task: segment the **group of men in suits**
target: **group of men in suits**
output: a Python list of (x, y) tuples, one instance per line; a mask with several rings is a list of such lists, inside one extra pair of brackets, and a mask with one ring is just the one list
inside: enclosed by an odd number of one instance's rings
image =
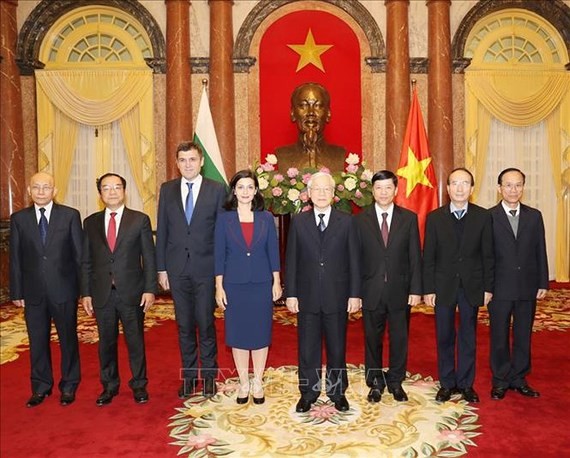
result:
[[(470, 403), (480, 400), (474, 388), (477, 308), (488, 304), (491, 321), (491, 366), (493, 373), (492, 399), (502, 399), (509, 388), (531, 398), (540, 396), (525, 380), (530, 370), (530, 340), (537, 300), (545, 297), (548, 279), (544, 229), (541, 212), (520, 203), (526, 176), (518, 169), (505, 169), (497, 179), (502, 201), (489, 211), (469, 202), (475, 182), (469, 170), (460, 167), (449, 174), (447, 188), (451, 202), (428, 214), (423, 257), (416, 214), (392, 203), (397, 192), (397, 176), (384, 169), (371, 178), (375, 204), (353, 218), (332, 208), (335, 184), (330, 173), (314, 173), (307, 186), (314, 210), (296, 215), (291, 222), (286, 255), (286, 306), (298, 316), (299, 388), (301, 395), (295, 411), (307, 413), (321, 392), (321, 341), (325, 342), (327, 362), (325, 379), (326, 392), (338, 411), (347, 411), (346, 328), (348, 314), (362, 309), (365, 334), (365, 363), (369, 402), (379, 402), (386, 387), (397, 401), (409, 400), (402, 386), (406, 373), (410, 308), (423, 300), (435, 310), (440, 387), (435, 400), (445, 402), (456, 392)], [(95, 314), (99, 335), (100, 379), (104, 389), (95, 403), (100, 406), (109, 404), (120, 389), (117, 355), (118, 322), (123, 324), (132, 376), (129, 382), (136, 403), (148, 402), (144, 333), (144, 314), (154, 302), (158, 283), (173, 293), (182, 364), (179, 398), (187, 399), (203, 380), (203, 396), (216, 395), (217, 353), (214, 313), (214, 226), (226, 195), (224, 186), (201, 176), (204, 156), (199, 145), (183, 141), (175, 152), (181, 177), (161, 185), (155, 253), (149, 216), (125, 207), (126, 179), (110, 172), (97, 179), (97, 188), (106, 209), (85, 218), (83, 231), (78, 211), (52, 201), (57, 193), (52, 175), (40, 172), (31, 178), (28, 190), (34, 205), (12, 214), (10, 245), (10, 292), (14, 304), (24, 308), (30, 344), (32, 397), (28, 401), (29, 408), (39, 405), (52, 392), (53, 380), (49, 340), (52, 319), (58, 332), (61, 354), (60, 404), (73, 404), (80, 379), (79, 353), (76, 328), (78, 296), (87, 314)], [(382, 369), (383, 337), (387, 324), (389, 328), (389, 370)], [(514, 316), (512, 351), (510, 343), (510, 319)], [(455, 324), (456, 308), (461, 316), (458, 330)]]

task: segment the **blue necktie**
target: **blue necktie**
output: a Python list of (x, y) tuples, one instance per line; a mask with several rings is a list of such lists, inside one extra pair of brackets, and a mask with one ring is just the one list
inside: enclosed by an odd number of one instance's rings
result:
[(186, 199), (185, 210), (186, 220), (189, 225), (192, 217), (193, 209), (194, 202), (193, 204), (193, 193), (192, 191), (193, 183), (187, 183), (188, 189), (188, 193)]
[(47, 236), (48, 226), (48, 222), (46, 217), (45, 214), (46, 209), (45, 208), (41, 208), (39, 209), (41, 214), (39, 221), (39, 230), (41, 239), (43, 244), (45, 245), (46, 240)]
[(324, 232), (326, 228), (325, 221), (324, 223), (324, 218), (325, 214), (321, 214), (323, 213), (319, 214), (318, 213), (319, 221), (318, 227), (320, 232)]
[(465, 209), (461, 209), (459, 210), (455, 210), (454, 213), (457, 219), (460, 220), (464, 215), (466, 211)]

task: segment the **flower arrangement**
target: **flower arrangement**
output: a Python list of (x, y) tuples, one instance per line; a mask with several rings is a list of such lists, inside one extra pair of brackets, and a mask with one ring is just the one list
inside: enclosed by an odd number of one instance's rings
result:
[[(319, 171), (330, 172), (328, 168), (307, 168), (300, 170), (293, 167), (285, 171), (277, 171), (278, 158), (273, 154), (268, 154), (266, 158), (266, 162), (256, 166), (255, 170), (259, 183), (259, 188), (265, 200), (265, 207), (274, 214), (279, 215), (306, 211), (312, 208), (308, 194), (307, 185), (312, 174)], [(333, 204), (335, 208), (351, 213), (353, 205), (364, 207), (373, 202), (371, 179), (373, 174), (371, 170), (365, 168), (358, 155), (351, 152), (346, 159), (346, 171), (331, 173), (335, 183), (335, 191)]]

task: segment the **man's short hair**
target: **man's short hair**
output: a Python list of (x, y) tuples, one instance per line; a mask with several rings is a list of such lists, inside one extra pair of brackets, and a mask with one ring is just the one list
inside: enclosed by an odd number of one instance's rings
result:
[(198, 154), (202, 159), (204, 155), (202, 148), (198, 143), (191, 141), (182, 141), (178, 146), (176, 152), (176, 157), (178, 160), (179, 154), (179, 152), (184, 151), (188, 151), (193, 150), (197, 151)]
[(522, 176), (523, 180), (523, 184), (525, 184), (526, 177), (524, 173), (519, 169), (517, 168), (511, 167), (505, 169), (499, 173), (498, 178), (498, 185), (502, 185), (502, 179), (505, 174), (511, 172), (517, 172)]
[(391, 179), (395, 187), (399, 186), (398, 185), (398, 177), (392, 172), (388, 170), (382, 170), (377, 172), (373, 175), (373, 176), (371, 180), (372, 186), (377, 181)]
[(471, 186), (474, 186), (475, 183), (473, 175), (469, 170), (464, 167), (458, 167), (454, 169), (448, 174), (447, 181), (447, 185), (451, 184), (450, 183), (450, 177), (454, 172), (459, 171), (463, 171), (467, 173), (470, 177), (471, 182)]
[(99, 194), (101, 194), (102, 189), (101, 191), (102, 182), (105, 178), (113, 176), (119, 178), (122, 184), (123, 188), (123, 190), (126, 190), (127, 183), (125, 178), (118, 174), (113, 172), (109, 172), (96, 179), (96, 184)]

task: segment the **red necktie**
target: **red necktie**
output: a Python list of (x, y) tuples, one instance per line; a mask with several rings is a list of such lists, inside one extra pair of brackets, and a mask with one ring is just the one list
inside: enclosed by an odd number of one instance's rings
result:
[(384, 212), (383, 214), (382, 212), (382, 218), (383, 218), (381, 226), (381, 232), (385, 247), (386, 245), (387, 247), (389, 231), (388, 227), (387, 220), (388, 213)]
[(116, 235), (117, 237), (116, 230), (116, 222), (115, 217), (117, 213), (115, 212), (111, 212), (110, 214), (110, 218), (108, 226), (107, 235), (107, 239), (110, 250), (113, 252), (115, 248), (116, 242)]

